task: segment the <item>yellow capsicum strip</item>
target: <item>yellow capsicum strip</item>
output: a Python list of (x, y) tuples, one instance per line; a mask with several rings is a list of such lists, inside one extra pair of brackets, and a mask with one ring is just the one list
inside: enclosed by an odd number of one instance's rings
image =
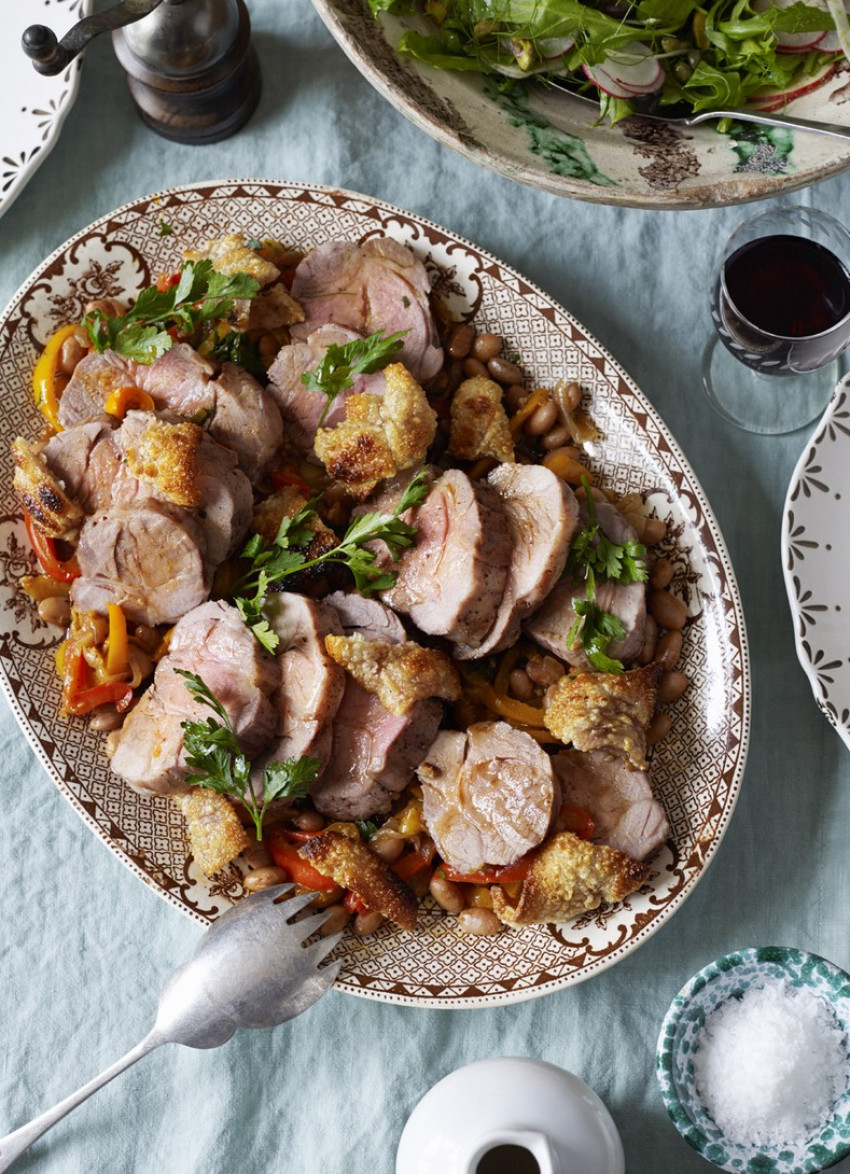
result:
[(58, 418), (59, 399), (56, 388), (56, 382), (61, 349), (65, 341), (77, 331), (78, 325), (72, 324), (60, 328), (51, 336), (36, 364), (33, 374), (33, 391), (36, 405), (55, 431), (62, 431)]

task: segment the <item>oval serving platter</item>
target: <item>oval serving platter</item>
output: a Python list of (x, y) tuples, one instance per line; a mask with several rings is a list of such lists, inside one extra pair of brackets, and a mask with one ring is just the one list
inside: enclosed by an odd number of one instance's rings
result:
[(5, 463), (0, 514), (0, 681), (17, 721), (52, 779), (86, 824), (134, 873), (178, 910), (207, 924), (246, 892), (236, 864), (209, 882), (187, 856), (181, 816), (170, 800), (136, 795), (109, 771), (102, 740), (83, 723), (59, 718), (59, 683), (52, 660), (58, 633), (41, 622), (19, 582), (33, 565), (11, 481), (10, 441), (17, 435), (32, 438), (40, 426), (30, 389), (32, 366), (47, 338), (62, 323), (79, 320), (85, 303), (95, 297), (137, 293), (178, 262), (182, 250), (234, 230), (251, 237), (273, 236), (300, 250), (330, 240), (392, 235), (410, 246), (426, 264), (434, 290), (457, 319), (474, 318), (479, 327), (504, 336), (535, 386), (570, 378), (583, 386), (589, 411), (603, 436), (588, 453), (591, 466), (617, 493), (643, 492), (648, 512), (669, 522), (661, 552), (675, 564), (672, 589), (688, 606), (682, 665), (692, 684), (673, 708), (673, 730), (652, 752), (652, 777), (671, 824), (671, 840), (653, 862), (650, 880), (637, 895), (563, 925), (506, 930), (494, 937), (463, 936), (435, 905), (424, 903), (416, 932), (406, 933), (385, 924), (373, 937), (347, 937), (340, 947), (345, 963), (336, 986), (345, 992), (390, 1002), (435, 1007), (471, 1007), (520, 1001), (579, 983), (624, 958), (670, 918), (693, 891), (729, 824), (740, 786), (749, 738), (749, 660), (740, 599), (725, 545), (703, 492), (667, 427), (625, 373), (576, 320), (508, 266), (437, 225), (359, 194), (282, 182), (219, 181), (167, 190), (105, 215), (62, 246), (25, 282), (0, 320), (0, 392), (5, 406), (0, 431)]
[[(440, 70), (397, 53), (396, 45), (407, 28), (429, 31), (429, 22), (421, 16), (383, 14), (376, 23), (365, 0), (313, 0), (314, 7), (344, 52), (379, 93), (427, 134), (474, 162), (530, 186), (585, 201), (634, 207), (682, 209), (732, 205), (795, 190), (843, 171), (850, 165), (850, 142), (799, 131), (736, 122), (727, 133), (719, 133), (714, 122), (688, 128), (633, 116), (612, 128), (597, 124), (593, 107), (551, 84), (533, 83), (505, 90), (496, 80), (471, 72)], [(838, 56), (836, 69), (823, 86), (811, 92), (803, 92), (788, 106), (788, 114), (850, 126), (850, 63)]]
[(793, 619), (797, 654), (811, 686), (816, 702), (844, 742), (850, 749), (850, 661), (846, 653), (846, 617), (850, 609), (850, 549), (842, 538), (847, 529), (847, 512), (850, 499), (850, 375), (842, 379), (797, 463), (787, 491), (781, 538), (782, 560), (786, 589)]

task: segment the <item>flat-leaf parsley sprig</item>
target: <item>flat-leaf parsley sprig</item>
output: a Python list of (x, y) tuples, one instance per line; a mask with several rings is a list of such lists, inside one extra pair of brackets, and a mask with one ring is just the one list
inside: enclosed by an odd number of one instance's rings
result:
[(200, 676), (185, 670), (176, 669), (193, 698), (216, 714), (203, 720), (186, 720), (181, 723), (185, 736), (186, 761), (192, 772), (185, 780), (191, 785), (204, 787), (239, 800), (250, 814), (255, 825), (258, 840), (262, 840), (262, 824), (269, 803), (276, 798), (301, 798), (307, 795), (310, 783), (315, 779), (322, 764), (321, 760), (307, 756), (274, 762), (265, 767), (262, 777), (262, 801), (258, 799), (251, 782), (251, 763), (242, 752), (227, 712)]
[(321, 391), (327, 399), (316, 427), (322, 427), (331, 405), (340, 394), (353, 386), (355, 378), (362, 374), (372, 374), (386, 367), (403, 344), (404, 336), (409, 332), (405, 330), (385, 336), (381, 330), (361, 339), (355, 339), (345, 344), (331, 344), (316, 367), (303, 373), (300, 379), (309, 391)]
[(376, 565), (376, 553), (369, 545), (379, 540), (383, 541), (394, 563), (415, 541), (417, 529), (401, 517), (407, 510), (420, 504), (429, 493), (429, 484), (420, 471), (411, 481), (390, 513), (370, 512), (354, 517), (338, 543), (313, 559), (305, 558), (304, 550), (314, 534), (308, 523), (316, 514), (317, 498), (312, 499), (293, 517), (284, 519), (273, 541), (269, 542), (255, 533), (243, 549), (241, 556), (251, 560), (251, 567), (236, 586), (235, 603), (245, 621), (265, 648), (273, 653), (280, 640), (264, 616), (263, 607), (270, 589), (292, 575), (322, 564), (339, 564), (348, 567), (354, 578), (357, 590), (364, 595), (392, 588), (396, 579), (395, 571), (382, 569)]
[(611, 540), (603, 533), (596, 517), (594, 502), (587, 479), (582, 478), (587, 500), (588, 521), (572, 540), (567, 572), (576, 580), (583, 576), (585, 583), (585, 598), (573, 598), (573, 607), (576, 617), (567, 635), (567, 647), (573, 648), (580, 644), (590, 664), (599, 671), (619, 673), (623, 671), (623, 663), (607, 654), (612, 642), (622, 640), (626, 634), (625, 626), (619, 618), (601, 608), (596, 602), (596, 578), (624, 585), (647, 580), (648, 575), (644, 545), (632, 539), (620, 544)]
[(200, 261), (184, 263), (175, 282), (164, 289), (152, 286), (142, 290), (131, 309), (123, 316), (109, 316), (100, 309), (91, 310), (83, 321), (93, 347), (100, 352), (109, 349), (128, 358), (148, 365), (173, 346), (172, 330), (187, 338), (208, 322), (227, 317), (237, 299), (250, 299), (259, 291), (259, 283), (245, 273), (223, 274), (215, 270), (209, 258)]

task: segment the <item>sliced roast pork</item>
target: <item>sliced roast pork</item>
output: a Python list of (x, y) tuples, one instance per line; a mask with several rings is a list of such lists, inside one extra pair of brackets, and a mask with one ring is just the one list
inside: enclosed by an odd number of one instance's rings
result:
[(150, 364), (133, 363), (132, 367), (133, 383), (152, 397), (156, 410), (169, 411), (181, 417), (193, 417), (200, 413), (212, 411), (215, 405), (214, 389), (209, 384), (215, 369), (213, 365), (185, 343), (175, 343), (172, 347)]
[(454, 731), (440, 731), (417, 772), (423, 789), (423, 818), (443, 860), (461, 873), (473, 873), (487, 866), (511, 865), (544, 840), (560, 803), (560, 790), (550, 759), (533, 738), (503, 722), (484, 722), (471, 725), (465, 734)]
[(319, 780), (311, 788), (313, 803), (320, 812), (335, 819), (365, 819), (388, 811), (394, 799), (409, 783), (437, 733), (442, 717), (442, 704), (432, 699), (417, 702), (409, 714), (401, 717), (389, 713), (376, 697), (348, 677), (343, 698), (335, 718), (331, 757)]
[[(393, 800), (409, 782), (437, 732), (442, 718), (442, 704), (434, 698), (416, 702), (407, 714), (400, 716), (390, 713), (375, 696), (346, 674), (345, 690), (334, 721), (331, 756), (321, 776), (311, 789), (314, 804), (323, 814), (340, 819), (363, 819), (389, 810)], [(399, 643), (407, 638), (402, 625), (389, 609), (379, 602), (337, 591), (325, 601), (335, 607), (345, 635), (362, 634), (364, 638)]]
[[(584, 598), (585, 588), (584, 580), (568, 577), (560, 582), (551, 592), (545, 602), (525, 624), (525, 630), (540, 646), (577, 667), (590, 667), (582, 647), (567, 647), (567, 637), (577, 618), (573, 604), (575, 598)], [(607, 655), (626, 663), (634, 660), (640, 652), (644, 641), (646, 618), (646, 584), (639, 582), (624, 585), (596, 578), (594, 600), (602, 610), (617, 617), (625, 626), (625, 636), (620, 640), (612, 641), (607, 650)], [(616, 507), (597, 501), (594, 506), (597, 520), (603, 533), (612, 541), (620, 544), (638, 539), (634, 529)], [(581, 506), (579, 516), (581, 526), (587, 522), (586, 506)]]
[(305, 755), (320, 759), (324, 766), (330, 757), (332, 738), (332, 724), (345, 689), (345, 673), (325, 651), (324, 637), (331, 634), (342, 635), (342, 629), (335, 610), (328, 605), (297, 594), (284, 592), (272, 596), (266, 607), (266, 613), (272, 628), (281, 639), (276, 653), (280, 674), (280, 684), (274, 697), (278, 717), (277, 738), (258, 764)]
[(502, 650), (512, 645), (518, 637), (522, 620), (544, 600), (563, 571), (570, 542), (578, 520), (578, 504), (572, 491), (562, 480), (544, 466), (504, 463), (493, 470), (487, 479), (501, 499), (511, 540), (510, 556), (504, 590), (494, 623), (482, 641), (477, 644), (456, 646), (454, 655), (461, 659), (478, 657)]
[(407, 634), (401, 621), (391, 609), (377, 600), (365, 597), (353, 592), (336, 591), (325, 598), (325, 602), (335, 608), (345, 635), (361, 635), (365, 640), (393, 643), (401, 643), (407, 639)]
[(417, 528), (415, 545), (404, 552), (396, 566), (396, 584), (381, 596), (394, 609), (408, 616), (422, 631), (467, 646), (478, 647), (493, 627), (504, 593), (511, 553), (511, 534), (498, 492), (487, 484), (475, 484), (460, 470), (450, 469), (434, 483), (425, 501), (412, 512), (409, 519)]
[(137, 506), (115, 505), (88, 518), (83, 527), (76, 553), (82, 576), (72, 583), (71, 600), (78, 609), (96, 611), (106, 615), (109, 602), (119, 604), (130, 621), (154, 626), (163, 623), (172, 623), (208, 598), (210, 587), (210, 578), (205, 557), (206, 544), (200, 524), (188, 511), (149, 498), (141, 509)]
[(430, 308), (430, 282), (426, 268), (409, 248), (390, 238), (376, 238), (360, 244), (340, 241), (329, 242), (312, 250), (297, 267), (291, 293), (306, 311), (306, 322), (292, 327), (293, 338), (304, 339), (319, 326), (333, 322), (366, 336), (378, 331), (386, 333), (405, 332), (403, 348), (397, 356), (420, 382), (429, 380), (441, 369), (443, 358), (435, 323)]
[(283, 425), (280, 412), (274, 400), (251, 374), (237, 364), (225, 363), (220, 374), (212, 383), (215, 390), (215, 408), (208, 426), (210, 434), (217, 442), (236, 453), (240, 467), (255, 485), (259, 483), (277, 456), (283, 436)]
[(62, 394), (59, 402), (58, 419), (64, 429), (87, 421), (105, 418), (105, 401), (110, 394), (136, 382), (132, 370), (133, 364), (110, 350), (100, 353), (92, 351), (80, 360)]
[(145, 499), (152, 498), (192, 511), (204, 535), (203, 554), (210, 572), (236, 550), (250, 527), (253, 509), (253, 494), (248, 478), (237, 465), (235, 452), (218, 443), (198, 426), (188, 422), (170, 423), (149, 412), (129, 411), (114, 438), (124, 458), (113, 486), (113, 501), (117, 504), (143, 506)]
[(121, 454), (114, 442), (113, 421), (101, 420), (72, 425), (50, 438), (41, 454), (49, 469), (62, 480), (69, 495), (87, 514), (107, 507), (111, 500), (112, 486), (120, 465)]
[(242, 750), (248, 758), (254, 758), (269, 744), (276, 730), (276, 710), (270, 699), (280, 683), (277, 662), (262, 648), (235, 608), (224, 601), (207, 602), (183, 617), (175, 627), (166, 656), (158, 663), (153, 684), (128, 716), (111, 745), (111, 769), (136, 790), (166, 795), (186, 791), (187, 768), (183, 751), (184, 733), (180, 725), (185, 719), (206, 720), (211, 711), (193, 699), (177, 669), (198, 674), (227, 712)]
[(331, 429), (345, 418), (345, 401), (350, 394), (370, 392), (381, 395), (384, 385), (383, 373), (355, 377), (351, 387), (342, 392), (329, 406), (324, 392), (308, 390), (302, 381), (302, 376), (317, 367), (331, 345), (342, 346), (360, 337), (358, 332), (331, 323), (314, 329), (302, 339), (281, 348), (268, 372), (269, 379), (268, 392), (273, 398), (281, 412), (288, 439), (304, 453), (312, 449), (322, 412), (328, 408), (323, 424)]
[(653, 857), (669, 837), (670, 827), (663, 807), (653, 794), (649, 778), (645, 772), (631, 769), (622, 758), (597, 751), (586, 753), (573, 750), (562, 752), (552, 758), (552, 762), (561, 785), (564, 800), (587, 810), (594, 821), (596, 841), (623, 852), (638, 861)]

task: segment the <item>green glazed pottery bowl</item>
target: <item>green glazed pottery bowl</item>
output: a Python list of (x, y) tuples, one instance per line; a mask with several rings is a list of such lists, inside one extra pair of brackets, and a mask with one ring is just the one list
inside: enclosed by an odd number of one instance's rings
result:
[(686, 1141), (717, 1168), (737, 1174), (811, 1174), (828, 1168), (850, 1154), (850, 1055), (847, 1059), (829, 1119), (801, 1143), (791, 1144), (779, 1137), (772, 1145), (747, 1145), (728, 1139), (707, 1113), (696, 1090), (694, 1058), (704, 1037), (706, 1021), (726, 1000), (741, 999), (746, 992), (780, 981), (796, 991), (807, 990), (828, 1004), (846, 1037), (850, 1036), (850, 975), (816, 954), (785, 947), (762, 947), (741, 950), (716, 960), (694, 975), (675, 997), (663, 1021), (657, 1044), (656, 1072), (663, 1100), (671, 1119)]

